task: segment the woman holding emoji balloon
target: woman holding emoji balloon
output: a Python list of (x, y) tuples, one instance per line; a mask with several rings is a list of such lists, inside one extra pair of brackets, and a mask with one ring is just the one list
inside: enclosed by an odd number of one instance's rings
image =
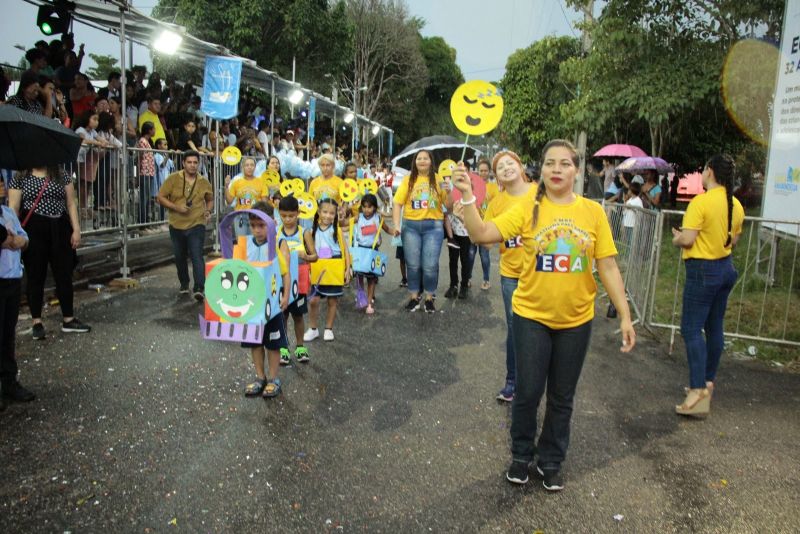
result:
[(401, 235), (405, 257), (410, 297), (405, 309), (411, 313), (422, 306), (420, 288), (424, 291), (424, 308), (426, 313), (435, 313), (434, 299), (438, 284), (439, 260), (444, 234), (443, 226), (444, 208), (452, 209), (452, 199), (450, 193), (443, 184), (438, 182), (438, 177), (434, 171), (434, 161), (431, 152), (422, 149), (414, 157), (410, 174), (399, 187), (394, 197), (393, 224), (395, 236)]
[[(597, 288), (592, 272), (592, 265), (595, 261), (601, 281), (619, 312), (622, 336), (622, 352), (628, 352), (635, 346), (635, 335), (620, 273), (615, 260), (616, 250), (607, 217), (599, 204), (574, 194), (573, 189), (579, 166), (579, 156), (572, 144), (564, 140), (553, 140), (545, 146), (542, 159), (542, 180), (534, 199), (533, 210), (524, 203), (517, 203), (488, 222), (483, 222), (476, 207), (471, 182), (462, 164), (453, 172), (454, 185), (461, 191), (464, 220), (472, 241), (481, 244), (499, 243), (517, 238), (524, 250), (523, 267), (512, 300), (512, 329), (516, 361), (516, 386), (512, 405), (511, 446), (512, 460), (505, 477), (512, 483), (523, 484), (528, 482), (529, 468), (537, 454), (536, 471), (542, 476), (545, 489), (558, 492), (564, 485), (560, 469), (568, 448), (574, 395), (589, 342)], [(546, 410), (541, 433), (536, 441), (538, 404), (546, 391)]]

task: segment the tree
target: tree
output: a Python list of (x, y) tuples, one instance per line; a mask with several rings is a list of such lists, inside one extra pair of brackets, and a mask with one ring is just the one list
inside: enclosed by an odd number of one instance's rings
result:
[(289, 2), (278, 0), (240, 0), (236, 2), (221, 2), (214, 0), (159, 0), (158, 6), (152, 11), (154, 17), (185, 26), (192, 34), (202, 39), (223, 45), (238, 55), (255, 60), (262, 67), (275, 71), (283, 78), (291, 79), (293, 58), (297, 64), (297, 80), (321, 92), (328, 93), (331, 87), (327, 74), (337, 78), (352, 59), (352, 23), (347, 17), (343, 1), (329, 2), (325, 0), (296, 0)]
[(89, 53), (89, 57), (95, 62), (95, 67), (89, 69), (85, 72), (89, 78), (93, 80), (107, 80), (110, 72), (114, 71), (118, 71), (118, 67), (116, 67), (117, 59), (110, 55), (101, 55)]
[(340, 84), (344, 89), (344, 97), (350, 106), (354, 106), (353, 96), (357, 94), (358, 113), (373, 119), (393, 113), (406, 106), (409, 98), (418, 99), (425, 89), (428, 73), (420, 50), (419, 31), (422, 25), (419, 20), (410, 18), (403, 3), (390, 0), (347, 0), (347, 14), (354, 27), (353, 56), (352, 66), (343, 73)]
[(550, 138), (570, 137), (570, 131), (561, 119), (559, 109), (571, 99), (575, 92), (562, 82), (558, 75), (560, 65), (568, 59), (578, 57), (580, 49), (579, 41), (572, 37), (555, 37), (551, 36), (513, 53), (507, 61), (505, 74), (500, 84), (504, 92), (504, 112), (501, 128), (508, 143), (522, 154), (537, 155)]

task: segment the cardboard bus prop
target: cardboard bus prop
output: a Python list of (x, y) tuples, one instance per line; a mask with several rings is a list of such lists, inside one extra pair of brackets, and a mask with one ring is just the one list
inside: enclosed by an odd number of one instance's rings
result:
[[(280, 301), (283, 282), (277, 250), (277, 234), (274, 220), (261, 211), (245, 209), (232, 212), (224, 217), (218, 228), (223, 257), (206, 262), (205, 303), (204, 314), (199, 317), (201, 333), (205, 339), (235, 342), (261, 343), (266, 323), (281, 312)], [(256, 246), (252, 236), (239, 236), (235, 245), (232, 241), (234, 220), (242, 215), (253, 215), (262, 219), (267, 224), (267, 261), (248, 261), (248, 247)], [(298, 276), (298, 258), (296, 252), (291, 252), (288, 266), (291, 286), (289, 297), (290, 304), (299, 297)]]
[(372, 274), (380, 277), (385, 275), (387, 267), (388, 255), (376, 249), (382, 229), (383, 223), (382, 216), (379, 220), (371, 248), (366, 248), (358, 245), (355, 239), (355, 217), (350, 220), (350, 250), (352, 270), (355, 273), (368, 274)]

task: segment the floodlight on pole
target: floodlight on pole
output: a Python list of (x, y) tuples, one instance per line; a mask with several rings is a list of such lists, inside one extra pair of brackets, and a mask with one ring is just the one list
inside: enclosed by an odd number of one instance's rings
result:
[(354, 113), (350, 112), (349, 112), (344, 116), (343, 120), (346, 124), (350, 124), (353, 121), (354, 117)]
[(182, 41), (182, 37), (176, 33), (169, 30), (164, 30), (154, 42), (153, 47), (159, 52), (169, 55), (174, 55)]
[(288, 97), (289, 101), (292, 105), (296, 105), (300, 103), (304, 96), (303, 92), (299, 89), (295, 89)]
[(376, 124), (376, 125), (373, 126), (371, 131), (373, 136), (377, 136), (380, 131), (380, 126)]

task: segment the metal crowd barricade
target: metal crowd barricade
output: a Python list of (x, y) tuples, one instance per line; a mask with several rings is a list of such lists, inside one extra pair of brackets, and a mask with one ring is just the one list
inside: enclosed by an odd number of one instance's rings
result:
[[(757, 217), (745, 217), (743, 231), (733, 251), (733, 261), (739, 277), (729, 297), (725, 321), (725, 333), (727, 337), (800, 347), (800, 293), (798, 289), (797, 270), (800, 248), (800, 221), (786, 221)], [(669, 329), (671, 333), (670, 351), (674, 345), (676, 334), (679, 330), (685, 275), (680, 250), (671, 244), (672, 235), (669, 228), (680, 227), (684, 212), (665, 210), (660, 213), (662, 220), (656, 238), (661, 244), (657, 249), (659, 253), (654, 265), (647, 323), (653, 327)]]
[(618, 254), (617, 261), (622, 274), (627, 295), (637, 322), (645, 323), (651, 287), (652, 274), (657, 253), (657, 236), (660, 218), (658, 212), (654, 210), (609, 203), (603, 205), (608, 217)]
[(78, 210), (82, 234), (90, 236), (110, 231), (118, 231), (121, 227), (121, 220), (119, 216), (122, 198), (121, 177), (121, 149), (100, 149), (84, 147), (77, 161), (65, 167), (66, 172), (73, 177), (78, 203)]

